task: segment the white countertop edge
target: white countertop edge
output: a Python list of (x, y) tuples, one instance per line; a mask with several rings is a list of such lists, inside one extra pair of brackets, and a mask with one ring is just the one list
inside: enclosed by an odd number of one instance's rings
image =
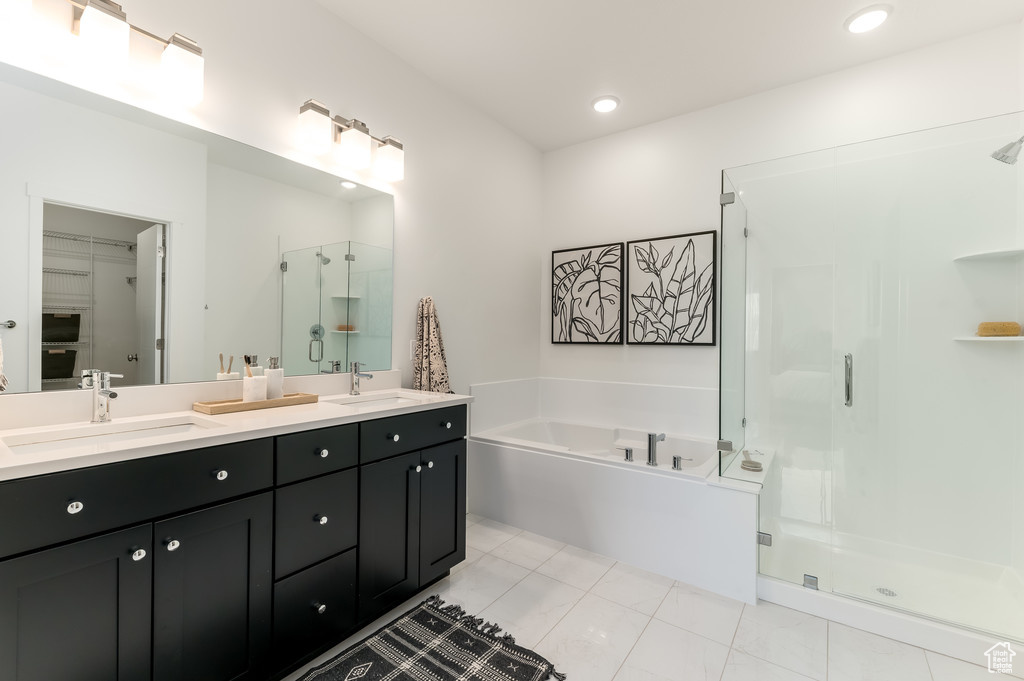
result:
[[(197, 419), (219, 423), (217, 427), (170, 435), (159, 435), (149, 438), (110, 444), (108, 450), (85, 454), (59, 455), (17, 454), (0, 442), (0, 481), (4, 481), (138, 459), (166, 454), (282, 435), (317, 428), (323, 428), (471, 403), (475, 398), (466, 395), (427, 393), (405, 389), (383, 389), (379, 391), (362, 391), (367, 398), (377, 392), (383, 395), (403, 395), (430, 396), (429, 400), (419, 404), (387, 407), (355, 414), (347, 406), (330, 403), (326, 400), (346, 398), (346, 394), (320, 396), (318, 403), (218, 415), (209, 415), (189, 410), (163, 413), (154, 415), (126, 417), (115, 420), (122, 423), (145, 422), (155, 419), (193, 416)], [(17, 429), (0, 430), (0, 438), (37, 433), (60, 427), (89, 427), (88, 421)]]

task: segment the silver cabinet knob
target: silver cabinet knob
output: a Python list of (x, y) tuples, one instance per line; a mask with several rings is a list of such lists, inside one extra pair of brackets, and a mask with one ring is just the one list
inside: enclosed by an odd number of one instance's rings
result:
[(387, 439), (391, 439), (394, 442), (399, 442), (400, 438), (400, 434), (389, 434)]
[(415, 470), (415, 472), (419, 473), (422, 471), (422, 467), (421, 465), (417, 465), (414, 470)]
[(324, 615), (327, 610), (326, 604), (317, 602), (313, 604), (313, 606), (318, 615)]
[(180, 541), (172, 539), (166, 542), (166, 547), (169, 552), (176, 551), (180, 546)]
[(446, 422), (442, 424), (446, 429), (451, 429), (452, 427), (452, 423), (449, 421)]
[(327, 458), (329, 455), (329, 450), (325, 448), (320, 450), (319, 454), (320, 458)]
[(131, 556), (133, 561), (137, 562), (142, 560), (146, 557), (147, 553), (145, 549), (139, 548), (134, 551)]
[(222, 481), (228, 479), (228, 471), (222, 469), (215, 472), (215, 476), (218, 481)]
[(84, 503), (77, 501), (72, 501), (67, 507), (67, 513), (72, 515), (76, 514), (80, 512), (84, 509)]
[(313, 519), (321, 525), (326, 525), (328, 522), (328, 517), (324, 515), (318, 515)]
[(431, 460), (427, 465), (428, 468), (433, 468), (434, 466), (434, 464)]

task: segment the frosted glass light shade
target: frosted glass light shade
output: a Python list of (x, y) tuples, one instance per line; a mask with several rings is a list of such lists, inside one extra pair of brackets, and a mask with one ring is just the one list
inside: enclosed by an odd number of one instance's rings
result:
[(362, 170), (370, 167), (372, 161), (373, 147), (373, 141), (366, 128), (361, 122), (354, 120), (350, 122), (351, 126), (341, 132), (334, 146), (335, 159), (341, 165), (347, 168)]
[(868, 32), (878, 27), (887, 20), (892, 8), (887, 5), (874, 5), (863, 9), (854, 14), (845, 22), (845, 26), (848, 31), (855, 34)]
[(320, 154), (327, 152), (330, 148), (332, 143), (333, 125), (326, 107), (314, 100), (309, 100), (300, 107), (299, 120), (299, 144), (307, 151), (311, 153)]
[(376, 151), (373, 166), (373, 173), (379, 178), (389, 182), (401, 181), (404, 177), (404, 149), (400, 142), (386, 136)]
[(27, 27), (27, 23), (31, 16), (32, 8), (32, 0), (0, 0), (0, 25), (7, 31), (13, 32), (14, 30), (25, 31)]
[(130, 26), (125, 20), (100, 7), (96, 2), (90, 1), (84, 8), (79, 24), (79, 35), (80, 45), (87, 55), (100, 61), (104, 66), (121, 66), (127, 63), (129, 54)]
[(175, 34), (161, 55), (160, 68), (163, 92), (166, 98), (178, 104), (188, 107), (196, 106), (202, 101), (204, 94), (204, 59), (194, 42)]

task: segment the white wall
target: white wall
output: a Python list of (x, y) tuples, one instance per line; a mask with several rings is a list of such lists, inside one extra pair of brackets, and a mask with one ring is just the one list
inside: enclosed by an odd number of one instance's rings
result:
[(724, 168), (867, 139), (1011, 111), (1019, 106), (1020, 30), (1015, 24), (768, 92), (553, 152), (544, 156), (544, 226), (537, 260), (541, 270), (540, 375), (708, 387), (718, 387), (717, 348), (555, 346), (550, 343), (550, 250), (719, 228), (720, 171)]
[(407, 346), (413, 335), (417, 300), (431, 294), (438, 306), (454, 390), (465, 393), (470, 382), (536, 375), (540, 320), (535, 306), (541, 287), (536, 274), (541, 201), (540, 153), (504, 128), (458, 100), (311, 0), (296, 0), (280, 6), (255, 8), (243, 0), (163, 2), (159, 0), (135, 0), (127, 9), (131, 21), (159, 35), (180, 32), (200, 42), (206, 58), (206, 98), (195, 113), (201, 127), (286, 156), (296, 156), (292, 143), (298, 108), (308, 97), (321, 100), (335, 113), (366, 121), (374, 135), (390, 134), (402, 139), (406, 149), (406, 180), (395, 185), (395, 292), (393, 368), (401, 369), (406, 386), (413, 380)]

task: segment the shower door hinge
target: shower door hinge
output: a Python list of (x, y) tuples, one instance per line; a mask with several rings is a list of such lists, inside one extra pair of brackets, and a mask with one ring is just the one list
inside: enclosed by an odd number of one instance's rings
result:
[(768, 533), (762, 532), (757, 532), (757, 541), (758, 545), (770, 547), (772, 546), (772, 535)]
[(717, 449), (721, 451), (729, 452), (733, 452), (733, 443), (730, 441), (722, 440), (718, 440), (717, 445)]
[(157, 339), (156, 340), (156, 349), (162, 351), (164, 348), (164, 340), (163, 338), (159, 338)]
[(357, 257), (353, 254), (346, 254), (343, 258), (347, 261), (355, 261)]
[(745, 428), (747, 424), (747, 420), (744, 416), (741, 421), (741, 427), (743, 427)]
[(282, 261), (280, 265), (280, 268), (282, 272), (287, 272), (288, 270), (288, 265), (286, 261)]
[(743, 232), (744, 237), (746, 238), (750, 235), (749, 234), (748, 228), (744, 227)]
[(805, 574), (803, 586), (810, 589), (818, 590), (818, 579), (816, 576)]
[(733, 204), (735, 201), (735, 192), (728, 192), (720, 194), (720, 205), (723, 206)]

